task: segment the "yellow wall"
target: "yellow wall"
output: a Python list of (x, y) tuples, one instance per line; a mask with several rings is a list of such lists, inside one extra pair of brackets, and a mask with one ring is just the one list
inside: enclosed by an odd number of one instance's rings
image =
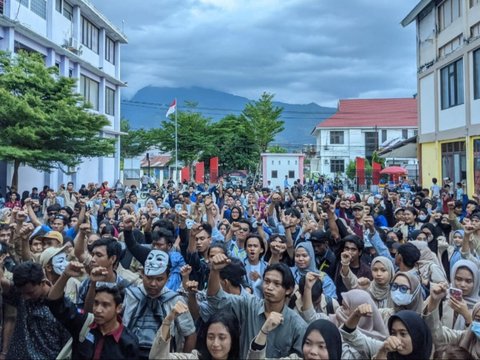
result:
[(436, 142), (429, 143), (421, 143), (421, 163), (422, 179), (421, 179), (423, 187), (429, 188), (431, 184), (431, 179), (435, 177), (438, 179), (438, 183), (440, 186), (442, 177), (441, 172), (440, 145)]

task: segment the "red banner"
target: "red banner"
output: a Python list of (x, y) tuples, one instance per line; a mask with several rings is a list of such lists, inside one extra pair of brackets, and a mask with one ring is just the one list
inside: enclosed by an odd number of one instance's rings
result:
[(365, 185), (365, 159), (360, 157), (357, 157), (356, 160), (356, 170), (357, 184), (360, 185)]
[(382, 168), (380, 163), (373, 162), (372, 165), (372, 177), (373, 185), (378, 185), (380, 181), (380, 174), (381, 168)]
[(181, 182), (188, 181), (186, 182), (190, 181), (190, 170), (188, 166), (187, 167), (183, 167), (181, 170)]
[(210, 159), (210, 170), (209, 168), (210, 176), (210, 183), (216, 183), (218, 179), (218, 169), (219, 159), (218, 157), (214, 157)]
[(204, 162), (198, 162), (195, 166), (195, 181), (197, 184), (202, 183), (204, 183)]

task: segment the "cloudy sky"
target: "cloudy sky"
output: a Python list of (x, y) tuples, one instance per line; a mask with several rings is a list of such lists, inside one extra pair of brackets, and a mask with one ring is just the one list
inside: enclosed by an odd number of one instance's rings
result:
[(336, 106), (338, 100), (348, 98), (411, 97), (416, 91), (415, 24), (404, 29), (399, 23), (420, 0), (161, 0), (142, 0), (133, 2), (125, 0), (92, 0), (96, 7), (106, 15), (114, 24), (123, 29), (130, 43), (122, 49), (122, 78), (130, 85), (123, 93), (128, 97), (144, 86), (198, 86), (224, 91), (254, 99), (264, 91), (275, 93), (278, 100), (290, 103), (316, 103), (326, 106)]

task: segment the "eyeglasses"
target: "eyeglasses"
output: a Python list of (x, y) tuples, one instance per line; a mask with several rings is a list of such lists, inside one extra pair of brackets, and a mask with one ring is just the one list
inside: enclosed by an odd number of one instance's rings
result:
[(397, 291), (395, 290), (399, 289), (401, 293), (406, 293), (411, 289), (406, 285), (401, 285), (394, 283), (390, 285), (392, 291)]

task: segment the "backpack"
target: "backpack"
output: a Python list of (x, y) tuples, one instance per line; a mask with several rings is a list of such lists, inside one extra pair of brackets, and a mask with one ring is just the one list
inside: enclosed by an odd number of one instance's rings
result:
[[(57, 354), (56, 360), (68, 360), (72, 359), (72, 350), (73, 340), (71, 337), (64, 346), (58, 355)], [(90, 325), (92, 324), (94, 320), (94, 316), (92, 313), (88, 313), (85, 321), (83, 325), (79, 334), (79, 342), (84, 342), (87, 334), (88, 334)]]

